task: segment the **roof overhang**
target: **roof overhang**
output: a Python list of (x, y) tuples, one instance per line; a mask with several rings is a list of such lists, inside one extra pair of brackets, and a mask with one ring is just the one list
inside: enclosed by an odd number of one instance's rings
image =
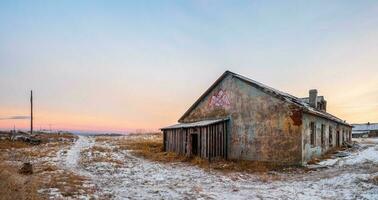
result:
[(193, 128), (206, 126), (210, 125), (215, 124), (226, 121), (229, 119), (227, 118), (222, 118), (224, 119), (219, 119), (205, 120), (189, 123), (180, 123), (166, 127), (160, 129), (162, 130), (176, 129), (187, 128)]

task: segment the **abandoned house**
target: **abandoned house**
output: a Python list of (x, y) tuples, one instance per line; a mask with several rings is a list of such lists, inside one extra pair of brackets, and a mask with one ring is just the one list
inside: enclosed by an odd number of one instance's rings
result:
[(352, 124), (353, 126), (352, 132), (352, 136), (353, 138), (366, 137), (378, 137), (378, 123), (371, 123), (367, 122), (369, 123), (357, 124)]
[(344, 121), (326, 112), (327, 103), (324, 97), (317, 94), (317, 90), (310, 90), (308, 98), (298, 98), (227, 70), (184, 114), (178, 121), (178, 124), (163, 128), (164, 150), (190, 156), (198, 156), (208, 159), (218, 158), (263, 161), (293, 165), (304, 164), (314, 157), (319, 156), (331, 148), (339, 146), (345, 142), (351, 140), (351, 134), (352, 126)]

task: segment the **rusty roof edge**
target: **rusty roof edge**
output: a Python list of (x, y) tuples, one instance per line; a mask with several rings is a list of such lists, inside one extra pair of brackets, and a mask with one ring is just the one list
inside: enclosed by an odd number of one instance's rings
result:
[(230, 120), (229, 116), (224, 118), (210, 119), (195, 121), (197, 122), (184, 123), (180, 123), (165, 127), (159, 129), (162, 130), (178, 129), (183, 128), (194, 128), (201, 127), (209, 125), (215, 124), (226, 121)]
[[(351, 127), (352, 127), (354, 126), (337, 117), (327, 112), (318, 111), (314, 111), (307, 109), (302, 110), (307, 113), (312, 114), (317, 116), (322, 117), (335, 122)], [(329, 115), (331, 116), (326, 116)]]
[[(255, 88), (258, 89), (267, 94), (275, 97), (286, 102), (288, 102), (294, 105), (300, 107), (298, 108), (303, 108), (302, 101), (298, 100), (299, 99), (293, 96), (275, 89), (269, 87), (259, 83), (255, 81), (253, 82), (250, 81), (242, 78), (238, 76), (234, 76), (236, 77)], [(288, 98), (289, 96), (290, 100), (286, 98)], [(286, 95), (283, 95), (284, 94)]]

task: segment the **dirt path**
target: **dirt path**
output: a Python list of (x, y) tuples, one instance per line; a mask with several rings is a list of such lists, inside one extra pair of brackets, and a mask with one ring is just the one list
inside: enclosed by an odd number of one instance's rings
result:
[(80, 136), (77, 140), (66, 153), (66, 155), (61, 159), (61, 163), (65, 169), (67, 169), (76, 173), (80, 175), (88, 176), (92, 175), (85, 170), (79, 165), (80, 157), (81, 156), (80, 152), (84, 149), (92, 147), (94, 145), (94, 141), (93, 138), (91, 138), (84, 136)]
[(77, 140), (71, 148), (67, 151), (67, 155), (65, 159), (65, 166), (71, 169), (79, 169), (78, 162), (79, 164), (80, 156), (80, 152), (85, 148), (89, 148), (94, 144), (93, 140), (92, 140), (87, 137), (83, 136), (79, 136), (78, 140)]
[[(67, 153), (65, 166), (83, 175), (88, 175), (101, 190), (97, 191), (97, 196), (116, 199), (232, 199), (355, 199), (378, 199), (378, 187), (368, 183), (369, 178), (378, 175), (377, 163), (356, 163), (344, 166), (336, 166), (304, 174), (278, 174), (278, 180), (262, 180), (259, 175), (238, 173), (224, 174), (217, 172), (209, 172), (205, 170), (183, 164), (163, 164), (147, 161), (134, 156), (127, 150), (117, 150), (117, 146), (104, 142), (95, 142), (93, 138), (85, 137), (80, 137)], [(94, 148), (85, 155), (91, 162), (85, 166), (78, 165), (81, 151), (95, 146), (102, 148)], [(103, 159), (98, 162), (96, 155)], [(109, 149), (106, 151), (98, 151), (102, 149)]]

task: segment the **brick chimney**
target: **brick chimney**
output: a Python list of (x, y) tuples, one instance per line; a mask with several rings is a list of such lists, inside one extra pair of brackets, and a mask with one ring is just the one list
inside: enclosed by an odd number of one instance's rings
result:
[(309, 103), (311, 107), (316, 108), (317, 108), (317, 95), (318, 93), (316, 89), (312, 89), (310, 90), (309, 91)]

